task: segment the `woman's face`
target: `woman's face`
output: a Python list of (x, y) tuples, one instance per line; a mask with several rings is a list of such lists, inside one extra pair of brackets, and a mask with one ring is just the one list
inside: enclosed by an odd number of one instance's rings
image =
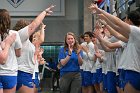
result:
[(75, 44), (75, 40), (73, 36), (71, 35), (67, 35), (66, 42), (68, 45), (73, 46)]
[(38, 32), (37, 32), (33, 34), (33, 42), (34, 42), (40, 38), (40, 36)]

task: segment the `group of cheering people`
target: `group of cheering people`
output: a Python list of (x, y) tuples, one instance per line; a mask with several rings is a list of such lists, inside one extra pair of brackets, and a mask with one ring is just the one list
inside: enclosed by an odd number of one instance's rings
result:
[(97, 19), (96, 25), (93, 32), (89, 31), (84, 33), (83, 36), (83, 40), (81, 44), (79, 44), (74, 33), (70, 32), (68, 32), (65, 36), (64, 45), (65, 46), (60, 49), (58, 57), (59, 60), (58, 67), (60, 70), (60, 93), (140, 93), (140, 42), (140, 27), (139, 29), (140, 23), (140, 12), (135, 10), (130, 12), (123, 21), (117, 17), (108, 13), (105, 11), (101, 9), (95, 4), (91, 4), (89, 8), (92, 12), (98, 16), (98, 21)]
[(46, 24), (45, 26), (42, 21), (43, 21), (44, 18), (52, 13), (52, 9), (55, 7), (52, 5), (39, 14), (32, 22), (30, 22), (24, 19), (20, 19), (13, 28), (14, 29), (10, 30), (11, 20), (11, 18), (9, 12), (5, 9), (0, 9), (0, 93), (16, 93), (14, 92), (18, 91), (18, 93), (37, 93), (37, 89), (39, 86), (39, 81), (38, 76), (39, 72), (38, 67), (39, 64), (44, 64), (45, 61), (43, 57), (42, 56), (43, 50), (40, 46), (44, 41), (45, 34), (44, 33)]
[[(68, 32), (65, 36), (64, 45), (65, 46), (61, 48), (58, 56), (59, 62), (57, 67), (60, 69), (60, 93), (140, 93), (140, 45), (139, 43), (140, 39), (139, 34), (140, 36), (140, 27), (139, 29), (140, 21), (140, 13), (137, 11), (133, 11), (129, 13), (124, 21), (123, 21), (117, 17), (110, 14), (99, 8), (95, 4), (91, 4), (89, 8), (92, 12), (96, 14), (99, 18), (94, 29), (94, 32), (85, 32), (84, 34), (83, 43), (79, 44), (74, 33)], [(45, 26), (42, 22), (46, 15), (50, 15), (54, 6), (52, 5), (44, 11), (37, 16), (32, 22), (28, 22), (25, 20), (19, 20), (13, 29), (14, 30), (10, 30), (11, 21), (9, 13), (6, 9), (0, 9), (0, 55), (0, 93), (15, 93), (17, 89), (18, 93), (37, 93), (37, 88), (39, 83), (38, 79), (38, 65), (44, 63), (44, 58), (42, 58), (43, 49), (39, 47), (44, 40), (44, 32)], [(40, 30), (36, 32), (36, 30), (40, 25)]]

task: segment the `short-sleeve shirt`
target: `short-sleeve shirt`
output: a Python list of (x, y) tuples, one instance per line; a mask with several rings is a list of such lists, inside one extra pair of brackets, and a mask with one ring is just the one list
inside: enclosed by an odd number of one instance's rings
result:
[(22, 44), (18, 33), (19, 32), (11, 30), (10, 29), (9, 34), (16, 33), (16, 39), (12, 45), (11, 46), (9, 50), (8, 58), (7, 59), (5, 64), (4, 65), (0, 65), (0, 75), (16, 76), (17, 76), (18, 65), (17, 62), (15, 51), (15, 49), (19, 49), (22, 48)]
[[(115, 61), (116, 63), (115, 58), (115, 49), (114, 51), (108, 52), (105, 53), (106, 59), (107, 59), (106, 62), (106, 71), (109, 71), (116, 72), (116, 65)], [(117, 42), (119, 40), (117, 39), (113, 36), (108, 40), (113, 43), (113, 42)]]
[(93, 61), (95, 52), (94, 48), (94, 44), (92, 42), (86, 43), (88, 42), (84, 42), (80, 45), (86, 46), (87, 46), (87, 47), (89, 50), (88, 55), (87, 53), (83, 51), (83, 62), (82, 67), (83, 71), (90, 71), (91, 73), (92, 69), (95, 69), (94, 65), (96, 63)]
[(130, 26), (131, 31), (130, 29), (129, 39), (126, 47), (124, 50), (120, 60), (119, 68), (122, 68), (126, 70), (130, 70), (135, 71), (140, 73), (140, 28), (135, 26)]
[[(80, 67), (78, 61), (78, 56), (76, 52), (74, 51), (72, 51), (72, 55), (71, 53), (70, 59), (65, 65), (60, 68), (60, 76), (64, 75), (65, 73), (72, 72), (79, 72), (80, 71)], [(60, 62), (61, 59), (67, 58), (66, 57), (68, 54), (68, 49), (64, 50), (64, 47), (62, 47), (59, 52), (58, 58)], [(83, 52), (81, 50), (80, 55), (83, 56)]]
[(28, 26), (26, 26), (26, 27), (18, 31), (19, 34), (22, 42), (21, 56), (17, 58), (18, 62), (18, 70), (28, 73), (33, 74), (35, 66), (34, 54), (35, 52), (35, 46), (30, 42), (28, 32)]

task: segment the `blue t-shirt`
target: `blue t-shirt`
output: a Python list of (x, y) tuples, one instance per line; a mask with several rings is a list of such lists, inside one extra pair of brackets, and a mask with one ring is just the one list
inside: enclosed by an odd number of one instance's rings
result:
[(47, 62), (49, 63), (48, 66), (49, 67), (52, 69), (56, 70), (57, 69), (57, 65), (56, 62)]
[[(72, 53), (70, 57), (70, 60), (66, 63), (68, 64), (66, 64), (60, 68), (60, 76), (64, 75), (65, 73), (72, 72), (79, 72), (80, 71), (80, 67), (78, 61), (78, 56), (76, 52), (74, 51), (72, 51)], [(64, 47), (62, 47), (59, 52), (58, 60), (59, 59), (60, 60), (66, 58), (66, 57), (68, 54), (68, 50), (67, 48), (65, 52)], [(83, 52), (81, 50), (80, 54), (82, 58), (83, 55)]]

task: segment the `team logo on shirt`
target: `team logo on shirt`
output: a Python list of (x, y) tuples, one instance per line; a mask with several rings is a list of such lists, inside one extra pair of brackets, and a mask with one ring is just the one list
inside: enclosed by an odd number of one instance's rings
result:
[(6, 0), (15, 8), (17, 8), (20, 4), (21, 6), (21, 3), (25, 0)]

